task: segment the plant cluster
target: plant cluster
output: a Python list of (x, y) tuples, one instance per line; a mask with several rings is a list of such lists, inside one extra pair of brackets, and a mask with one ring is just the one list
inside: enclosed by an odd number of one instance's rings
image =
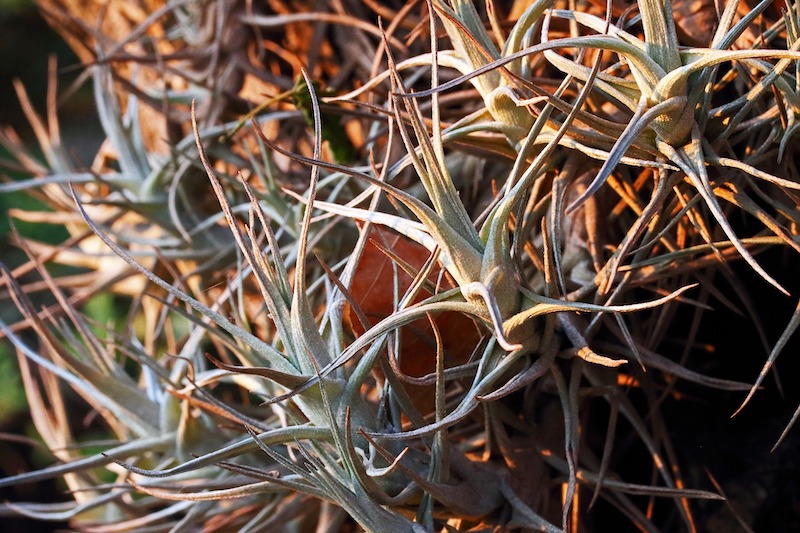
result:
[[(659, 407), (688, 383), (754, 395), (800, 320), (796, 312), (753, 385), (726, 380), (692, 370), (690, 353), (709, 302), (756, 311), (728, 263), (741, 259), (773, 290), (789, 293), (758, 261), (758, 253), (781, 246), (800, 253), (795, 135), (800, 111), (800, 10), (787, 2), (781, 15), (765, 0), (740, 14), (735, 1), (705, 19), (707, 35), (680, 16), (687, 3), (518, 1), (506, 6), (469, 0), (296, 2), (166, 1), (73, 4), (41, 0), (43, 13), (71, 42), (87, 66), (106, 140), (89, 169), (75, 164), (59, 137), (55, 74), (44, 120), (18, 85), (18, 94), (44, 154), (37, 158), (6, 128), (0, 137), (29, 179), (1, 184), (0, 191), (26, 190), (43, 198), (51, 212), (12, 211), (14, 219), (65, 226), (71, 236), (57, 247), (18, 237), (29, 262), (3, 272), (4, 299), (13, 300), (22, 317), (0, 327), (17, 352), (34, 423), (56, 464), (0, 480), (0, 486), (62, 476), (72, 499), (65, 504), (7, 503), (0, 510), (46, 520), (66, 520), (87, 531), (406, 531), (579, 531), (596, 529), (595, 509), (644, 531), (696, 529), (696, 501), (723, 497), (689, 484)], [(92, 294), (114, 293), (121, 311), (100, 324), (81, 310)], [(665, 343), (677, 313), (692, 313), (691, 331), (679, 349)], [(645, 457), (638, 478), (621, 476), (629, 452)], [(90, 441), (74, 410), (92, 413)], [(720, 288), (719, 278), (736, 288), (733, 297)]]

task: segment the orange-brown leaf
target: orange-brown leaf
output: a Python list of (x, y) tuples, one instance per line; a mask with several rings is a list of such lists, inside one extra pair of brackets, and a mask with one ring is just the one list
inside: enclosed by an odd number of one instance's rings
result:
[[(411, 285), (413, 278), (391, 259), (382, 249), (388, 250), (416, 272), (421, 269), (430, 256), (429, 250), (419, 244), (389, 229), (373, 226), (363, 253), (357, 266), (350, 290), (354, 300), (364, 313), (372, 326), (392, 314), (395, 310), (394, 293), (395, 276), (401, 298)], [(431, 325), (426, 318), (421, 318), (403, 327), (400, 332), (400, 368), (405, 375), (419, 377), (434, 372), (436, 359), (436, 344)], [(472, 319), (460, 313), (444, 312), (434, 316), (435, 323), (441, 334), (446, 366), (451, 367), (465, 363), (480, 339), (480, 333)], [(454, 287), (448, 278), (440, 275), (441, 267), (437, 264), (430, 274), (429, 281), (434, 285), (438, 282), (441, 289), (450, 289)], [(360, 335), (365, 332), (349, 305), (345, 311), (345, 318), (354, 334)], [(428, 297), (432, 293), (422, 289), (415, 299), (414, 304)]]

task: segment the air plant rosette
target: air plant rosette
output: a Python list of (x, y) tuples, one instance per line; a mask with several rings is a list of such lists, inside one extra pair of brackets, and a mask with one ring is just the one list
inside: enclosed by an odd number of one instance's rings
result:
[[(641, 2), (621, 12), (544, 1), (514, 4), (509, 13), (463, 0), (408, 3), (334, 2), (318, 13), (276, 1), (258, 9), (235, 2), (162, 4), (140, 14), (131, 37), (116, 44), (74, 20), (94, 40), (91, 74), (107, 144), (91, 171), (78, 171), (59, 149), (52, 94), (47, 126), (23, 98), (46, 160), (43, 164), (17, 147), (18, 158), (32, 178), (1, 187), (46, 192), (72, 234), (68, 242), (49, 250), (19, 238), (31, 262), (4, 274), (5, 288), (24, 318), (1, 329), (16, 348), (36, 428), (58, 462), (50, 467), (1, 479), (0, 486), (63, 476), (72, 500), (64, 504), (6, 503), (1, 510), (97, 531), (338, 531), (357, 526), (367, 531), (598, 531), (597, 508), (644, 531), (697, 528), (696, 500), (721, 500), (718, 490), (688, 486), (659, 406), (688, 382), (753, 396), (797, 325), (796, 312), (753, 385), (700, 374), (666, 342), (672, 317), (688, 308), (700, 318), (712, 300), (735, 307), (715, 281), (731, 278), (729, 263), (740, 258), (772, 288), (787, 292), (756, 256), (772, 246), (799, 250), (793, 144), (798, 106), (798, 11), (791, 5), (753, 40), (745, 39), (770, 4), (762, 1), (743, 16), (728, 2), (705, 46), (686, 46), (678, 36), (670, 3)], [(129, 305), (126, 328), (93, 323), (80, 309), (88, 294), (111, 290)], [(66, 412), (77, 396), (98, 419), (92, 425), (109, 436), (104, 443), (85, 442)], [(619, 446), (648, 456), (647, 475), (626, 480)], [(31, 270), (56, 304), (41, 309), (20, 278)], [(152, 123), (140, 121), (142, 107), (162, 118), (169, 146), (152, 141)], [(83, 274), (66, 279), (49, 274), (50, 262), (68, 263)], [(742, 212), (758, 222), (742, 237), (729, 221)], [(738, 298), (748, 304), (747, 290), (734, 282)]]

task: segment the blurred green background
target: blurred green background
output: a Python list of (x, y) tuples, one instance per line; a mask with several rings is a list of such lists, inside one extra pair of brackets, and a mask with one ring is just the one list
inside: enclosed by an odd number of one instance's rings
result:
[[(0, 128), (13, 130), (34, 153), (38, 155), (35, 138), (22, 110), (12, 81), (18, 79), (22, 82), (35, 108), (40, 113), (44, 112), (47, 87), (48, 58), (53, 54), (57, 59), (59, 68), (58, 85), (62, 92), (72, 83), (80, 72), (78, 60), (58, 34), (47, 26), (33, 2), (25, 0), (0, 0), (0, 99)], [(90, 87), (86, 85), (58, 107), (63, 139), (68, 143), (68, 149), (73, 158), (88, 165), (101, 140), (101, 130), (94, 112)], [(16, 367), (16, 361), (6, 340), (0, 342), (0, 431), (7, 431), (19, 416), (27, 418), (25, 401)], [(22, 252), (8, 244), (10, 227), (8, 214), (9, 208), (18, 207), (29, 209), (38, 207), (35, 201), (24, 193), (0, 194), (0, 261), (12, 268), (24, 260)], [(13, 171), (13, 159), (5, 146), (0, 145), (0, 172), (6, 180), (24, 177)], [(38, 239), (57, 243), (67, 235), (63, 228), (48, 225), (46, 234), (33, 235)], [(8, 323), (18, 318), (13, 309), (3, 308), (0, 312), (0, 317)], [(17, 222), (16, 227), (23, 234), (29, 234), (31, 226)]]
[[(12, 81), (18, 79), (22, 82), (36, 111), (44, 114), (47, 89), (48, 58), (53, 55), (57, 58), (59, 95), (66, 90), (81, 71), (78, 60), (58, 34), (46, 24), (33, 2), (26, 0), (0, 0), (0, 128), (7, 134), (11, 129), (38, 158), (40, 153), (35, 138), (21, 107)], [(102, 133), (94, 110), (91, 87), (85, 83), (75, 94), (61, 104), (58, 111), (62, 137), (72, 158), (88, 166), (102, 139)], [(0, 341), (0, 434), (17, 434), (37, 438), (30, 419), (14, 352), (7, 339)], [(25, 261), (23, 253), (9, 244), (10, 226), (8, 212), (11, 208), (35, 209), (42, 206), (24, 193), (0, 194), (0, 260), (11, 269)], [(0, 478), (49, 463), (52, 459), (41, 455), (29, 446), (0, 439)], [(0, 499), (45, 501), (60, 499), (63, 487), (53, 483), (35, 483), (0, 492)], [(56, 243), (65, 239), (66, 231), (56, 226), (39, 226), (39, 235), (31, 234), (32, 225), (17, 222), (16, 227), (20, 232), (44, 241)], [(21, 519), (4, 519), (0, 531), (20, 531), (23, 525), (26, 531), (46, 531), (63, 527), (67, 524), (43, 524)], [(4, 180), (25, 178), (14, 170), (13, 157), (0, 142), (0, 174)], [(20, 319), (13, 306), (5, 305), (0, 308), (0, 317), (8, 324)]]

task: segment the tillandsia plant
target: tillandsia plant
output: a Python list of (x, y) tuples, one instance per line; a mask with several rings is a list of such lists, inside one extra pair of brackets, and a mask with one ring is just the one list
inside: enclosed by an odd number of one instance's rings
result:
[[(52, 466), (3, 478), (0, 487), (62, 476), (73, 500), (62, 504), (6, 503), (0, 513), (66, 521), (87, 531), (528, 531), (606, 531), (628, 521), (642, 531), (697, 529), (697, 500), (722, 500), (718, 492), (688, 485), (660, 406), (688, 383), (753, 395), (800, 320), (796, 313), (753, 385), (702, 375), (686, 362), (697, 327), (677, 353), (664, 352), (672, 316), (690, 308), (698, 322), (711, 299), (736, 307), (714, 281), (725, 277), (747, 308), (751, 301), (727, 264), (741, 258), (768, 284), (786, 291), (757, 261), (757, 252), (777, 245), (799, 251), (794, 136), (798, 108), (799, 12), (793, 4), (744, 50), (740, 47), (768, 0), (743, 16), (728, 2), (704, 47), (683, 45), (668, 2), (645, 1), (625, 7), (548, 1), (515, 2), (507, 14), (490, 1), (332, 2), (313, 13), (302, 3), (168, 2), (129, 12), (119, 7), (71, 14), (57, 3), (42, 3), (47, 15), (82, 43), (107, 141), (91, 172), (78, 170), (60, 148), (52, 87), (47, 126), (18, 89), (47, 161), (40, 163), (7, 133), (2, 137), (32, 178), (2, 185), (2, 190), (45, 192), (71, 232), (69, 241), (50, 249), (19, 237), (30, 263), (3, 271), (4, 288), (23, 318), (0, 329), (16, 348), (35, 425), (57, 462)], [(129, 304), (128, 327), (93, 323), (80, 308), (88, 295), (107, 289)], [(96, 415), (90, 429), (105, 440), (88, 442), (70, 414), (77, 403)], [(632, 450), (648, 458), (642, 475), (625, 478), (626, 454)], [(760, 223), (750, 236), (739, 236), (730, 219), (745, 212)], [(105, 22), (119, 18), (132, 25), (130, 36), (115, 39)], [(55, 261), (79, 269), (76, 276), (56, 277), (48, 267)], [(42, 309), (30, 292), (44, 289), (54, 303)], [(41, 222), (54, 215), (13, 212), (14, 217)]]

